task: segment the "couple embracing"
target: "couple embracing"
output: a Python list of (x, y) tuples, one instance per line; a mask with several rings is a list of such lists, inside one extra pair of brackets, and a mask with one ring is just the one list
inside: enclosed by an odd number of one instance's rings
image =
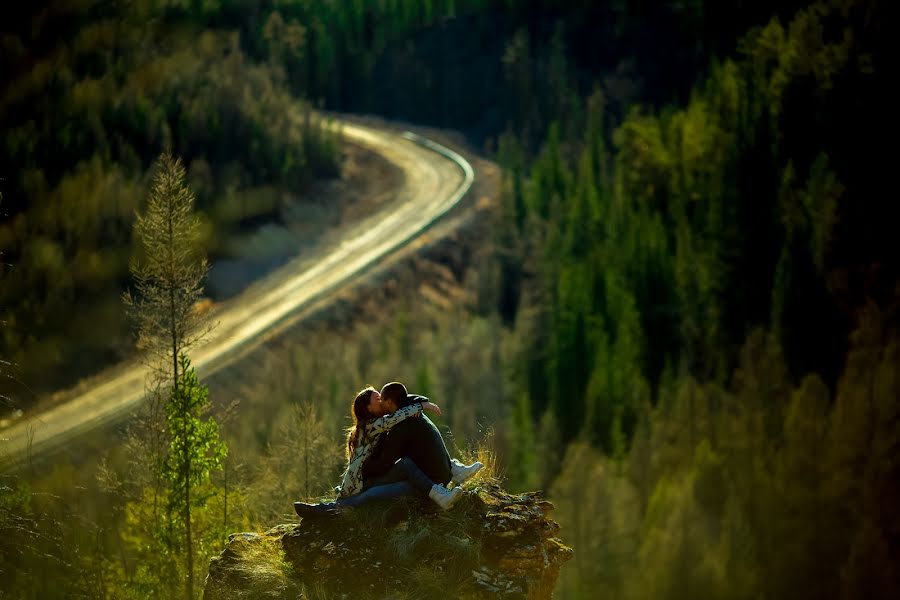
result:
[[(415, 496), (428, 497), (446, 511), (464, 495), (459, 485), (472, 477), (483, 466), (479, 461), (467, 466), (450, 457), (439, 430), (424, 413), (428, 410), (439, 416), (442, 409), (425, 397), (408, 393), (404, 385), (398, 382), (390, 382), (380, 390), (368, 387), (357, 393), (352, 406), (353, 425), (348, 432), (347, 445), (348, 463), (335, 501), (315, 504), (294, 502), (295, 511), (301, 516), (330, 513), (376, 500)], [(451, 490), (447, 486), (452, 482), (456, 484)]]

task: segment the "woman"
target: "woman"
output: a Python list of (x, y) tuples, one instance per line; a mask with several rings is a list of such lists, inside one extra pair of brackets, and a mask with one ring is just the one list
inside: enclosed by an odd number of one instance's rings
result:
[(449, 509), (464, 494), (460, 488), (449, 490), (442, 485), (433, 483), (410, 458), (402, 458), (391, 468), (397, 482), (373, 487), (364, 491), (362, 467), (381, 435), (398, 423), (408, 418), (416, 418), (426, 409), (440, 415), (440, 408), (423, 396), (415, 396), (415, 402), (390, 414), (384, 414), (379, 391), (369, 386), (359, 392), (354, 399), (351, 409), (353, 424), (348, 431), (347, 443), (348, 465), (343, 475), (341, 485), (337, 487), (338, 497), (334, 502), (315, 504), (294, 502), (295, 511), (301, 516), (331, 512), (339, 508), (356, 506), (368, 501), (414, 495), (418, 492), (429, 497), (444, 510)]

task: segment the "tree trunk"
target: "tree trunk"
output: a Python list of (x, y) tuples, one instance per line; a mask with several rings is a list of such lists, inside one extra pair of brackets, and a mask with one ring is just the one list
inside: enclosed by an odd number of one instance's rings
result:
[[(193, 584), (194, 580), (193, 565), (193, 552), (191, 524), (191, 452), (188, 446), (190, 437), (187, 430), (189, 428), (183, 427), (184, 442), (183, 451), (185, 453), (183, 463), (184, 467), (185, 497), (185, 504), (184, 508), (185, 514), (186, 557), (187, 561), (186, 590), (186, 600), (192, 600), (193, 596)], [(184, 393), (183, 415), (188, 415), (189, 395)]]
[(168, 245), (170, 265), (170, 282), (169, 289), (170, 315), (170, 329), (172, 340), (173, 362), (173, 383), (176, 394), (178, 390), (178, 352), (175, 299), (175, 286), (171, 282), (176, 279), (175, 259), (172, 253), (172, 247), (174, 243), (173, 219), (170, 213), (168, 224), (169, 234)]
[(227, 460), (223, 460), (223, 479), (224, 497), (223, 520), (223, 529), (227, 529), (227, 501), (228, 497), (227, 478)]
[(186, 600), (192, 600), (193, 596), (193, 553), (191, 527), (190, 492), (189, 483), (186, 492), (186, 512), (185, 516), (186, 536), (187, 567), (186, 588)]

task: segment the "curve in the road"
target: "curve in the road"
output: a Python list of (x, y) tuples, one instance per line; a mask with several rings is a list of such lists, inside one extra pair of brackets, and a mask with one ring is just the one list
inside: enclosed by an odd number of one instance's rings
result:
[[(400, 167), (404, 174), (404, 182), (395, 200), (351, 230), (340, 242), (321, 250), (321, 255), (307, 268), (298, 271), (299, 262), (291, 263), (267, 280), (272, 282), (265, 289), (252, 288), (226, 303), (217, 315), (218, 324), (204, 346), (192, 351), (192, 360), (199, 376), (206, 377), (225, 367), (237, 356), (258, 344), (261, 339), (301, 315), (305, 308), (321, 301), (364, 273), (381, 259), (400, 249), (442, 217), (461, 200), (474, 182), (474, 172), (468, 161), (457, 153), (424, 137), (408, 132), (399, 135), (358, 124), (342, 123), (343, 139), (368, 148)], [(143, 397), (147, 368), (136, 363), (66, 401), (20, 421), (0, 432), (0, 466), (5, 470), (13, 468), (25, 459), (58, 450), (69, 441), (95, 428), (115, 422), (133, 412)]]

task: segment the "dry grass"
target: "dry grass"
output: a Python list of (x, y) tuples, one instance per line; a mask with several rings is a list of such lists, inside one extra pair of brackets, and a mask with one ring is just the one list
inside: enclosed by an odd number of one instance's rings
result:
[(480, 485), (491, 484), (496, 484), (500, 485), (505, 478), (505, 474), (497, 458), (495, 433), (493, 429), (488, 429), (482, 438), (473, 445), (466, 448), (460, 452), (459, 460), (467, 464), (477, 461), (481, 462), (484, 466), (472, 479), (465, 483), (463, 487), (467, 489)]
[(239, 573), (246, 585), (240, 592), (240, 597), (255, 598), (263, 598), (267, 597), (278, 598), (285, 597), (296, 590), (296, 585), (291, 578), (293, 568), (285, 559), (285, 555), (279, 540), (263, 536), (257, 543), (241, 544), (239, 558), (232, 568)]

